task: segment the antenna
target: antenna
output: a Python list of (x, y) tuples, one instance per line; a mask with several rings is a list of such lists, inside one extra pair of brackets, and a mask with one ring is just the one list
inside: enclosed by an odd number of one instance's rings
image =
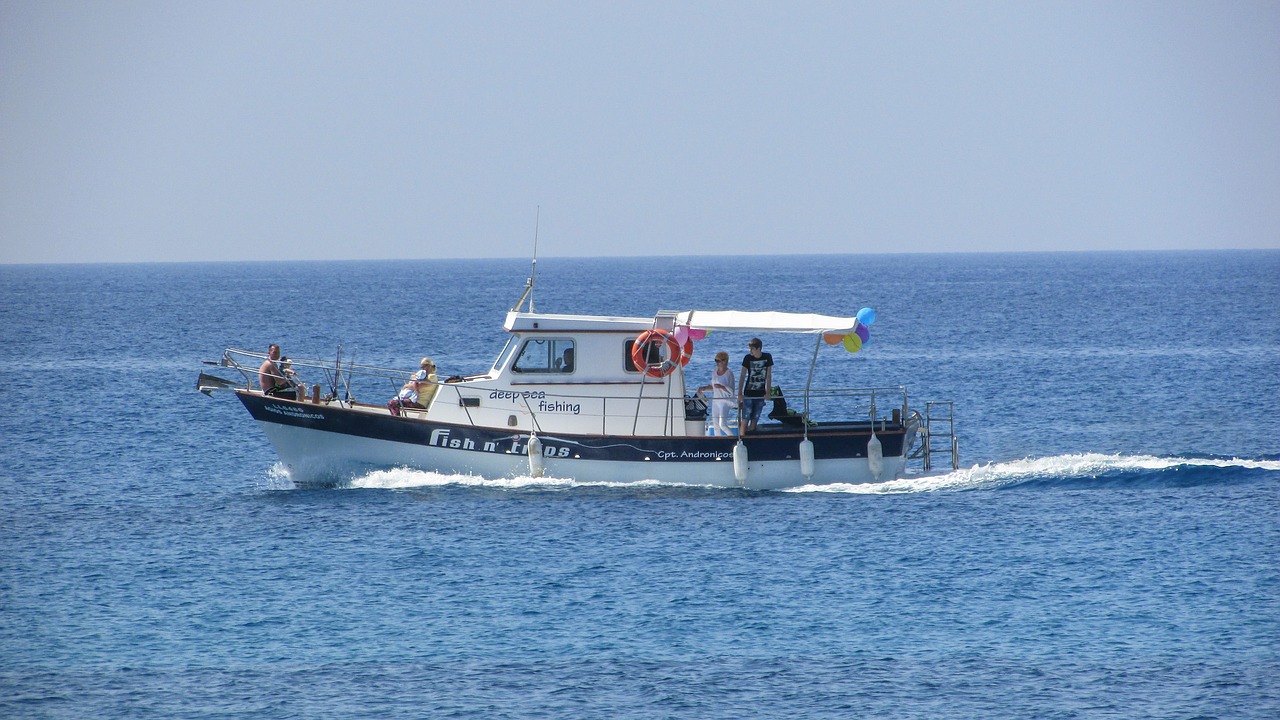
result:
[(525, 288), (523, 293), (517, 302), (511, 309), (517, 313), (527, 297), (529, 301), (529, 313), (535, 312), (533, 296), (533, 292), (536, 274), (537, 253), (537, 249), (540, 220), (540, 206), (538, 206), (535, 222), (535, 236), (534, 249), (530, 274), (527, 279)]

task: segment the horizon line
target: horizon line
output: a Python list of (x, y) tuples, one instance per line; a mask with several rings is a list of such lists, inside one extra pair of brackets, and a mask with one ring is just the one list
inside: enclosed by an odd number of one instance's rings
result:
[[(884, 256), (929, 256), (1016, 255), (1055, 254), (1062, 255), (1113, 254), (1207, 253), (1216, 252), (1280, 252), (1280, 247), (1240, 247), (1239, 248), (1087, 249), (969, 250), (870, 252), (844, 252), (742, 253), (735, 256), (742, 258), (797, 257)], [(175, 260), (171, 259), (135, 260), (65, 261), (52, 260), (12, 261), (0, 262), (0, 267), (122, 265), (240, 264), (270, 264), (293, 263), (316, 264), (338, 262), (368, 262), (465, 261), (530, 260), (531, 256), (509, 255), (498, 255), (485, 257), (465, 256), (350, 258), (304, 259), (203, 259)], [(601, 259), (724, 258), (715, 254), (625, 255), (565, 255), (549, 254), (536, 259), (592, 260)]]

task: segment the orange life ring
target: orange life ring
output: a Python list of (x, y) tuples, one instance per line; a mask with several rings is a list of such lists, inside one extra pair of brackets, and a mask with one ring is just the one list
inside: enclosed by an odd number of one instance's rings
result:
[[(633, 345), (631, 353), (632, 362), (637, 369), (642, 369), (646, 375), (657, 378), (664, 377), (670, 374), (678, 367), (682, 352), (680, 346), (670, 334), (664, 330), (655, 328), (644, 332), (639, 335)], [(661, 341), (666, 348), (666, 357), (660, 363), (651, 364), (646, 361), (647, 349), (651, 343)]]

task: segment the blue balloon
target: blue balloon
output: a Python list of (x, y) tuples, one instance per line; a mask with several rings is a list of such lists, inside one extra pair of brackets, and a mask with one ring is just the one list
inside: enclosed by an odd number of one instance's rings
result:
[(876, 316), (875, 310), (869, 307), (864, 307), (857, 312), (856, 319), (863, 325), (870, 326), (875, 322)]

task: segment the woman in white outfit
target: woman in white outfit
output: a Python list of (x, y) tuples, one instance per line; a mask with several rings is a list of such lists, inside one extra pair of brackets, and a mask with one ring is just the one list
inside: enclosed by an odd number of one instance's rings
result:
[(729, 357), (727, 352), (721, 351), (715, 355), (715, 368), (712, 373), (711, 384), (698, 388), (697, 393), (702, 394), (709, 389), (712, 393), (711, 414), (711, 429), (712, 435), (718, 430), (721, 435), (731, 435), (727, 422), (730, 413), (736, 405), (735, 396), (736, 381), (733, 373), (729, 366)]

